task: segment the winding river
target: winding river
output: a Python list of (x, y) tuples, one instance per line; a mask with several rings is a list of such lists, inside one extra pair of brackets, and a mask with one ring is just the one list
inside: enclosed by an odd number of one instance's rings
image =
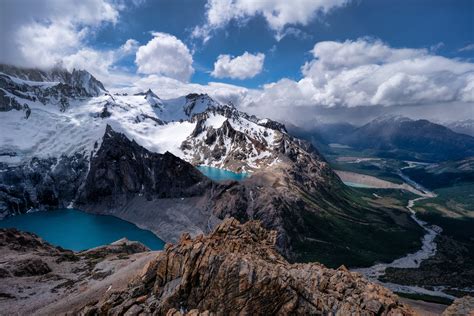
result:
[[(444, 287), (436, 287), (431, 290), (416, 286), (401, 285), (392, 283), (379, 282), (379, 278), (385, 274), (386, 269), (390, 267), (395, 268), (419, 268), (421, 263), (425, 260), (435, 255), (437, 247), (435, 240), (436, 236), (442, 232), (442, 228), (438, 226), (430, 224), (418, 218), (413, 208), (416, 202), (425, 199), (431, 198), (436, 196), (434, 193), (427, 190), (420, 185), (409, 178), (400, 171), (400, 176), (408, 183), (421, 192), (419, 197), (408, 201), (406, 208), (411, 212), (411, 217), (418, 225), (424, 229), (425, 233), (422, 239), (422, 244), (421, 249), (416, 252), (408, 254), (389, 263), (379, 263), (367, 268), (361, 268), (352, 270), (363, 274), (370, 280), (384, 285), (393, 291), (398, 292), (429, 295), (445, 297), (451, 299), (455, 299), (455, 297), (443, 292)], [(403, 169), (412, 167), (411, 165)]]

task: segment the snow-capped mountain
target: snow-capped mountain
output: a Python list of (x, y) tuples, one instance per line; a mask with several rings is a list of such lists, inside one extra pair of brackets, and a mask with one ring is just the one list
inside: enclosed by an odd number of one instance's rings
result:
[[(285, 256), (302, 260), (320, 259), (318, 254), (327, 252), (326, 262), (334, 265), (341, 264), (340, 258), (350, 254), (361, 264), (370, 264), (361, 253), (391, 260), (393, 254), (384, 254), (385, 244), (394, 235), (414, 229), (410, 225), (394, 227), (382, 211), (357, 204), (325, 160), (310, 144), (289, 135), (282, 124), (268, 119), (261, 119), (239, 111), (230, 104), (220, 104), (206, 94), (193, 94), (166, 100), (151, 90), (135, 95), (111, 95), (88, 73), (81, 71), (28, 71), (4, 66), (0, 79), (0, 217), (37, 209), (51, 209), (72, 206), (91, 212), (112, 214), (151, 230), (166, 241), (177, 241), (182, 232), (189, 232), (193, 235), (208, 232), (223, 218), (232, 216), (242, 221), (260, 219), (265, 227), (278, 231), (277, 246)], [(196, 170), (195, 165), (206, 165), (241, 172), (252, 173), (251, 177), (241, 182), (215, 183)], [(376, 221), (380, 231), (374, 230), (364, 219), (369, 212), (371, 221)], [(408, 215), (395, 211), (400, 216), (408, 219)], [(352, 244), (357, 234), (357, 245)], [(369, 241), (381, 240), (375, 244)]]
[(429, 121), (424, 119), (414, 120), (400, 116), (382, 116), (371, 121), (339, 139), (338, 143), (345, 144), (357, 149), (367, 149), (374, 150), (385, 157), (395, 157), (408, 160), (421, 160), (437, 162), (447, 160), (456, 160), (466, 158), (474, 155), (474, 138), (467, 135), (456, 133), (444, 126)]
[[(277, 160), (275, 145), (286, 131), (283, 127), (269, 120), (261, 120), (241, 113), (231, 106), (219, 104), (207, 95), (193, 94), (169, 100), (161, 100), (152, 90), (136, 95), (111, 95), (100, 89), (101, 85), (93, 86), (103, 92), (101, 96), (89, 87), (93, 77), (89, 74), (81, 71), (74, 71), (71, 76), (63, 75), (75, 83), (74, 88), (81, 92), (91, 92), (77, 95), (68, 94), (68, 107), (57, 106), (58, 97), (44, 98), (47, 92), (64, 84), (47, 81), (28, 81), (4, 74), (1, 78), (3, 84), (0, 91), (4, 94), (2, 104), (17, 104), (26, 106), (4, 106), (5, 113), (1, 115), (0, 153), (10, 153), (0, 157), (0, 161), (28, 161), (33, 157), (46, 158), (72, 155), (78, 153), (88, 156), (102, 139), (107, 123), (152, 152), (163, 153), (168, 151), (196, 165), (203, 164), (238, 171), (251, 171)], [(43, 76), (49, 78), (58, 78), (57, 74), (48, 76)], [(86, 98), (78, 97), (90, 95)], [(82, 76), (76, 77), (79, 72)]]
[(7, 111), (14, 109), (18, 110), (23, 109), (29, 113), (29, 107), (37, 104), (48, 105), (54, 105), (62, 111), (69, 107), (71, 101), (103, 95), (106, 91), (103, 85), (89, 73), (83, 70), (73, 70), (71, 73), (63, 69), (53, 69), (49, 71), (45, 71), (34, 69), (25, 69), (4, 65), (0, 65), (0, 111)]

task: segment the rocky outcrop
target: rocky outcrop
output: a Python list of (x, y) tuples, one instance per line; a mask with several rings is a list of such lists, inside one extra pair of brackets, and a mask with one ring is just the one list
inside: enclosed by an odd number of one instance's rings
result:
[(192, 239), (185, 233), (177, 245), (170, 245), (151, 262), (142, 271), (129, 285), (127, 290), (108, 293), (97, 302), (82, 309), (83, 315), (134, 315), (143, 314), (177, 315), (252, 314), (256, 315), (293, 314), (331, 314), (344, 315), (351, 314), (374, 315), (412, 315), (412, 310), (400, 303), (397, 296), (381, 286), (370, 283), (358, 274), (350, 272), (343, 266), (336, 270), (329, 269), (319, 264), (290, 264), (276, 252), (274, 246), (277, 233), (265, 230), (258, 222), (251, 221), (241, 225), (234, 219), (228, 219), (221, 224), (207, 237), (202, 236)]
[(88, 72), (84, 70), (74, 69), (71, 72), (59, 65), (48, 70), (44, 70), (32, 68), (24, 68), (1, 64), (0, 65), (0, 72), (23, 80), (39, 82), (58, 82), (73, 88), (73, 91), (77, 93), (76, 95), (69, 95), (72, 97), (76, 96), (85, 97), (92, 97), (102, 95), (106, 90), (102, 83)]
[(96, 154), (92, 157), (89, 172), (78, 196), (77, 205), (109, 201), (111, 206), (120, 204), (137, 195), (143, 196), (150, 200), (154, 198), (178, 198), (202, 195), (211, 182), (190, 164), (167, 152), (163, 154), (152, 153), (120, 133), (115, 132), (111, 127), (107, 126), (102, 143)]
[[(65, 111), (69, 105), (69, 100), (73, 99), (95, 97), (102, 95), (106, 92), (104, 85), (87, 71), (75, 69), (71, 72), (59, 67), (54, 68), (50, 70), (45, 70), (21, 68), (0, 64), (0, 111), (8, 111), (13, 109), (20, 110), (22, 107), (11, 95), (19, 97), (26, 100), (35, 101), (39, 101), (44, 104), (51, 103), (57, 104), (61, 111)], [(17, 78), (14, 81), (10, 76)]]
[(118, 288), (136, 273), (156, 255), (142, 244), (122, 239), (110, 245), (103, 246), (81, 252), (74, 252), (50, 245), (34, 234), (23, 232), (13, 229), (0, 229), (0, 315), (62, 315), (73, 310), (89, 304), (112, 287)]
[(7, 215), (24, 213), (30, 209), (36, 209), (40, 210), (66, 207), (74, 198), (80, 185), (84, 180), (88, 170), (88, 159), (81, 154), (78, 153), (72, 156), (62, 156), (58, 158), (44, 158), (46, 159), (33, 158), (29, 163), (15, 166), (0, 165), (0, 219)]
[(442, 316), (459, 316), (463, 315), (472, 316), (474, 315), (474, 297), (470, 296), (466, 296), (457, 299), (443, 312)]

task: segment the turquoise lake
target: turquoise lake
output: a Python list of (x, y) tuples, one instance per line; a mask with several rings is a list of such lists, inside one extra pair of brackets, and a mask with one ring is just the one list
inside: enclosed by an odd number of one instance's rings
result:
[(222, 169), (206, 166), (198, 166), (197, 169), (206, 176), (213, 180), (217, 181), (232, 180), (240, 181), (243, 180), (249, 176), (247, 173), (237, 173), (229, 171)]
[(34, 233), (51, 244), (75, 251), (80, 251), (111, 243), (125, 237), (130, 240), (140, 242), (153, 250), (161, 250), (164, 246), (164, 242), (149, 231), (141, 229), (131, 223), (112, 216), (91, 214), (73, 209), (62, 209), (60, 210), (38, 212), (10, 217), (0, 221), (0, 228), (15, 228), (20, 230)]

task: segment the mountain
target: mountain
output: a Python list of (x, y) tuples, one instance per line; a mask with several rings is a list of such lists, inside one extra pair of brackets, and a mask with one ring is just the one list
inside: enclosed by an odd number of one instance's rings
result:
[[(5, 81), (16, 83), (1, 88), (11, 102), (26, 104), (28, 108), (4, 107), (0, 115), (0, 217), (36, 209), (44, 210), (71, 206), (94, 213), (115, 215), (152, 231), (167, 242), (176, 242), (183, 231), (196, 235), (209, 232), (224, 218), (232, 216), (243, 222), (259, 219), (266, 228), (278, 231), (276, 245), (281, 253), (292, 261), (319, 261), (335, 267), (342, 263), (361, 266), (370, 264), (377, 260), (388, 261), (417, 248), (422, 231), (405, 212), (395, 208), (376, 208), (362, 201), (342, 183), (319, 152), (310, 144), (288, 134), (284, 125), (268, 119), (260, 119), (242, 112), (231, 105), (220, 104), (206, 94), (192, 94), (168, 100), (161, 99), (151, 90), (139, 95), (112, 95), (105, 93), (98, 96), (68, 95), (68, 106), (59, 108), (54, 97), (41, 101), (45, 87), (55, 87), (58, 83), (46, 81), (31, 82), (4, 74)], [(251, 174), (249, 178), (241, 182), (231, 181), (217, 183), (206, 178), (195, 169), (198, 164)]]
[[(345, 122), (326, 123), (320, 122), (316, 122), (314, 126), (310, 127), (300, 127), (291, 124), (287, 126), (288, 132), (295, 137), (308, 141), (320, 150), (326, 155), (333, 154), (332, 146), (341, 146), (340, 142), (343, 137), (353, 132), (357, 127), (353, 125)], [(342, 145), (343, 147), (347, 145)]]
[(3, 256), (0, 265), (2, 302), (3, 311), (24, 314), (57, 314), (70, 313), (84, 315), (134, 315), (145, 314), (168, 315), (200, 315), (233, 314), (236, 310), (241, 314), (270, 315), (277, 314), (315, 314), (412, 315), (413, 311), (389, 290), (363, 279), (360, 274), (348, 271), (343, 265), (338, 270), (329, 269), (318, 263), (302, 264), (289, 264), (275, 249), (276, 232), (267, 231), (255, 220), (240, 225), (235, 219), (226, 219), (207, 236), (200, 235), (193, 239), (185, 233), (176, 245), (169, 245), (162, 252), (150, 252), (142, 244), (121, 240), (109, 245), (81, 252), (73, 252), (51, 246), (32, 234), (9, 230), (0, 230), (0, 250)]
[(382, 116), (358, 128), (348, 135), (341, 138), (339, 142), (357, 149), (372, 149), (378, 151), (380, 155), (387, 157), (406, 159), (432, 161), (455, 160), (462, 159), (474, 155), (474, 137), (462, 134), (456, 133), (441, 125), (433, 123), (427, 120), (412, 120), (406, 117), (394, 116)]
[(442, 124), (457, 133), (465, 134), (467, 135), (474, 136), (474, 119), (468, 119), (464, 120), (454, 121), (447, 123)]
[(21, 68), (0, 64), (0, 111), (6, 111), (13, 109), (19, 110), (24, 109), (29, 111), (29, 103), (38, 101), (43, 104), (56, 104), (63, 112), (68, 106), (71, 99), (94, 97), (104, 94), (106, 91), (102, 83), (86, 71), (74, 69), (71, 73), (64, 69), (58, 68), (46, 71), (42, 70)]
[(427, 188), (434, 190), (439, 188), (456, 186), (457, 185), (470, 184), (474, 183), (474, 157), (470, 157), (462, 160), (442, 162), (428, 165), (420, 165), (404, 169), (404, 173), (408, 175), (413, 180)]
[(345, 122), (325, 123), (317, 122), (314, 127), (308, 128), (304, 128), (298, 127), (293, 125), (288, 127), (289, 132), (296, 137), (310, 141), (314, 144), (318, 144), (323, 146), (339, 142), (341, 138), (353, 132), (357, 127), (349, 123)]

